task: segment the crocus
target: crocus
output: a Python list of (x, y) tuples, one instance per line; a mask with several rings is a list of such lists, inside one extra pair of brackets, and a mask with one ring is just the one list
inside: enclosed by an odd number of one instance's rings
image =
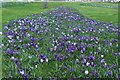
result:
[(118, 68), (118, 72), (120, 73), (120, 68)]
[(85, 75), (88, 75), (89, 71), (88, 73), (88, 70), (85, 70)]
[(72, 72), (74, 70), (71, 69), (68, 71)]
[(12, 59), (16, 58), (14, 57), (14, 56), (10, 58)]
[(18, 71), (24, 71), (22, 69), (18, 69)]
[(68, 66), (64, 66), (65, 70), (67, 67)]
[(18, 61), (18, 58), (14, 58), (14, 61)]
[(115, 56), (118, 56), (118, 53), (114, 53)]
[(106, 61), (103, 59), (102, 58), (101, 63), (104, 63)]
[(100, 74), (96, 73), (95, 76), (98, 77), (99, 75)]
[(105, 55), (101, 55), (102, 59), (104, 56)]
[(86, 70), (82, 70), (82, 73), (86, 72), (84, 71)]
[(8, 76), (11, 78), (14, 76), (10, 75)]
[(48, 62), (48, 58), (46, 58), (46, 62)]
[(44, 60), (42, 59), (39, 61), (44, 62)]
[(113, 72), (111, 71), (109, 71), (108, 75), (111, 76), (113, 75)]
[(29, 59), (33, 58), (31, 57), (33, 56), (28, 56)]
[(70, 57), (66, 56), (66, 59)]
[(76, 59), (76, 63), (80, 62), (79, 61), (79, 59)]
[(23, 69), (21, 72), (20, 70), (20, 74), (23, 75), (24, 73)]
[(95, 60), (95, 58), (92, 54), (90, 57), (91, 60)]
[(62, 59), (64, 58), (59, 58), (60, 61), (64, 60)]
[(20, 65), (20, 62), (17, 62), (17, 65)]
[(104, 69), (108, 68), (107, 67), (107, 65), (104, 65)]
[(94, 71), (92, 71), (92, 75), (95, 75), (96, 72)]
[(113, 68), (116, 68), (117, 65), (115, 64), (113, 64)]
[(24, 74), (24, 76), (23, 74), (24, 78), (28, 78), (28, 74)]
[(88, 62), (87, 61), (86, 66), (89, 66), (90, 63)]

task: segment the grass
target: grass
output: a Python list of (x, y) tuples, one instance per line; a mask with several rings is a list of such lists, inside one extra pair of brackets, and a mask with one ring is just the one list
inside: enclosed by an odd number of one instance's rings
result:
[(92, 3), (94, 2), (85, 2), (88, 3), (96, 4), (100, 4), (111, 5), (118, 5), (118, 3), (110, 3), (104, 2), (106, 3), (100, 2), (99, 3), (97, 2)]
[[(59, 44), (60, 42), (55, 38), (50, 39), (51, 34), (53, 34), (57, 36), (61, 37), (61, 31), (57, 31), (56, 29), (56, 35), (54, 32), (54, 30), (56, 23), (62, 27), (64, 28), (69, 25), (74, 24), (75, 26), (78, 25), (78, 27), (74, 27), (77, 29), (79, 27), (83, 32), (85, 29), (80, 27), (82, 26), (80, 25), (84, 25), (84, 26), (87, 31), (88, 27), (84, 24), (85, 22), (74, 21), (72, 18), (69, 23), (65, 21), (67, 20), (63, 17), (61, 17), (57, 19), (59, 19), (59, 22), (61, 18), (64, 20), (62, 23), (58, 23), (57, 21), (53, 21), (52, 24), (53, 25), (51, 29), (49, 24), (49, 26), (47, 25), (43, 27), (50, 29), (48, 30), (51, 30), (52, 28), (53, 31), (46, 35), (38, 35), (38, 37), (36, 32), (28, 31), (28, 32), (38, 38), (42, 37), (45, 40), (46, 38), (46, 41), (38, 41), (37, 43), (40, 42), (40, 48), (39, 46), (40, 51), (34, 51), (33, 52), (34, 48), (32, 48), (29, 50), (28, 51), (25, 47), (26, 52), (22, 52), (22, 50), (19, 51), (19, 55), (14, 55), (6, 56), (3, 52), (3, 77), (8, 77), (9, 73), (10, 74), (18, 78), (18, 77), (22, 77), (20, 76), (17, 70), (20, 69), (16, 66), (16, 62), (15, 62), (10, 58), (13, 56), (14, 56), (20, 59), (21, 58), (24, 60), (20, 61), (22, 66), (26, 69), (30, 68), (32, 65), (34, 68), (30, 73), (25, 70), (25, 73), (28, 73), (30, 77), (34, 78), (39, 77), (50, 77), (48, 78), (58, 77), (62, 78), (63, 77), (69, 78), (74, 77), (85, 77), (85, 75), (81, 72), (82, 68), (81, 65), (80, 65), (76, 63), (70, 63), (73, 62), (78, 58), (80, 61), (84, 60), (79, 57), (79, 56), (81, 52), (79, 50), (74, 53), (75, 54), (69, 54), (71, 55), (69, 59), (67, 61), (66, 59), (61, 62), (55, 58), (54, 58), (53, 54), (55, 53), (59, 54), (63, 54), (67, 56), (68, 54), (65, 50), (52, 52), (54, 53), (49, 52), (49, 48), (54, 47), (52, 44), (48, 43), (52, 40), (57, 40)], [(117, 23), (118, 23), (118, 18), (117, 9), (105, 8), (97, 7), (81, 6), (80, 3), (76, 2), (66, 2), (68, 3), (62, 2), (49, 2), (49, 9), (43, 9), (43, 5), (45, 5), (41, 2), (34, 2), (32, 3), (28, 3), (22, 4), (18, 6), (4, 6), (2, 9), (2, 22), (3, 26), (1, 27), (5, 26), (6, 23), (8, 23), (7, 21), (25, 17), (30, 16), (33, 14), (50, 11), (55, 9), (57, 7), (69, 7), (74, 8), (78, 10), (78, 13), (80, 13), (86, 17), (89, 17), (95, 20), (99, 20), (101, 21), (108, 22), (108, 23), (112, 21), (114, 24)], [(110, 66), (112, 66), (112, 64), (116, 64), (118, 65), (117, 59), (119, 59), (115, 56), (113, 56), (116, 51), (117, 54), (117, 48), (116, 50), (115, 45), (118, 43), (113, 43), (114, 46), (110, 47), (108, 43), (108, 45), (106, 45), (101, 41), (105, 39), (105, 40), (118, 39), (117, 32), (111, 33), (108, 31), (115, 28), (113, 25), (110, 29), (106, 29), (104, 28), (102, 24), (98, 24), (96, 27), (92, 27), (92, 29), (97, 29), (97, 31), (96, 30), (95, 35), (93, 35), (94, 32), (79, 33), (80, 35), (79, 37), (85, 36), (88, 37), (88, 36), (93, 37), (99, 37), (100, 40), (97, 42), (100, 43), (101, 44), (101, 48), (102, 48), (101, 54), (96, 53), (95, 55), (94, 52), (97, 52), (98, 44), (95, 45), (95, 48), (90, 47), (88, 50), (86, 50), (84, 54), (86, 58), (87, 57), (90, 56), (89, 52), (93, 52), (93, 54), (96, 58), (98, 60), (94, 61), (94, 62), (99, 65), (99, 67), (89, 68), (91, 67), (86, 67), (84, 68), (90, 70), (94, 70), (99, 73), (100, 73), (100, 76), (98, 77), (109, 77), (107, 76), (109, 69), (107, 69), (103, 70), (103, 63), (101, 66), (99, 58), (103, 53), (104, 57), (104, 58), (109, 65)], [(48, 58), (51, 59), (49, 62), (42, 63), (38, 60), (40, 59), (35, 57), (36, 54), (43, 54), (47, 55)], [(77, 37), (78, 35), (77, 33), (71, 32), (70, 31), (70, 30), (74, 30), (74, 28), (69, 28), (65, 32), (63, 28), (62, 32), (64, 32), (67, 34), (73, 35)], [(83, 41), (81, 42), (77, 41), (80, 44), (85, 42), (86, 43), (91, 45), (91, 44), (96, 42), (97, 41)], [(48, 18), (50, 20), (53, 15), (47, 14), (42, 14), (45, 15), (41, 17), (47, 16), (47, 20)], [(98, 33), (99, 30), (98, 29), (105, 29), (105, 31), (108, 34), (104, 34), (104, 32), (101, 32), (101, 34)], [(110, 70), (113, 70), (114, 76), (113, 75), (114, 79), (117, 75), (117, 70), (112, 69)], [(70, 74), (69, 69), (71, 69), (71, 68), (77, 71)], [(4, 38), (3, 43), (7, 44), (8, 40), (6, 36), (5, 39)], [(65, 70), (59, 66), (65, 66), (65, 64), (68, 68)], [(74, 43), (76, 41), (72, 39), (70, 38), (69, 40)], [(16, 45), (22, 45), (22, 43), (17, 42)], [(32, 59), (28, 59), (28, 56), (32, 56), (33, 57)], [(6, 50), (7, 48), (8, 47), (4, 46), (3, 50)], [(38, 63), (34, 63), (34, 59), (38, 61)], [(14, 50), (14, 47), (9, 47), (13, 50)], [(109, 50), (109, 53), (106, 53), (106, 50)], [(37, 69), (36, 67), (35, 69), (35, 65), (38, 65)], [(11, 42), (10, 46), (15, 44), (13, 44)], [(109, 24), (104, 25), (107, 26), (109, 26)], [(12, 28), (10, 32), (14, 31), (12, 30)], [(23, 32), (18, 30), (18, 32)], [(61, 74), (63, 72), (66, 74)], [(30, 42), (26, 42), (25, 44), (28, 43)], [(39, 26), (43, 26), (42, 24)], [(89, 24), (87, 25), (91, 25), (93, 24)], [(45, 33), (43, 30), (43, 34)], [(25, 40), (24, 38), (21, 40)], [(26, 26), (27, 28), (27, 25), (23, 25)], [(40, 27), (39, 30), (41, 30)], [(91, 75), (92, 74), (88, 75), (91, 76)], [(73, 14), (68, 14), (71, 15)], [(31, 19), (33, 18), (32, 16)], [(67, 47), (69, 46), (64, 46)]]
[[(81, 6), (79, 2), (50, 2), (48, 3), (49, 7), (49, 9), (43, 9), (44, 3), (45, 2), (34, 2), (30, 3), (27, 3), (16, 6), (17, 5), (13, 6), (15, 5), (11, 6), (4, 6), (2, 9), (2, 23), (4, 27), (6, 23), (7, 24), (9, 20), (13, 20), (17, 18), (27, 17), (28, 16), (32, 14), (38, 13), (45, 12), (52, 10), (54, 10), (56, 6), (57, 7), (63, 7), (61, 6), (67, 7), (71, 7), (76, 9), (80, 11), (79, 12), (85, 16), (85, 17), (89, 17), (96, 20), (100, 20), (105, 22), (109, 22), (118, 23), (118, 9), (113, 9), (107, 8), (97, 7)], [(93, 3), (96, 4), (109, 4), (111, 3)], [(110, 4), (112, 5), (116, 5), (118, 4)]]

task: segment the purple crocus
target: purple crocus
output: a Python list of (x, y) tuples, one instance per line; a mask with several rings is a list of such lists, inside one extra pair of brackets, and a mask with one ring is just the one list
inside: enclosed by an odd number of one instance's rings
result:
[(50, 48), (50, 52), (53, 52), (53, 50), (54, 49)]
[(95, 64), (94, 63), (94, 67), (97, 67), (99, 65)]
[(113, 72), (111, 71), (109, 71), (108, 75), (111, 76), (113, 75)]
[(120, 36), (120, 30), (118, 33), (118, 36)]
[(79, 55), (81, 56), (79, 57), (84, 58), (84, 55), (82, 54)]
[(92, 52), (89, 53), (92, 54)]
[(91, 60), (95, 60), (95, 58), (92, 54), (90, 57)]
[(28, 74), (24, 74), (24, 76), (23, 74), (24, 78), (28, 78)]
[(100, 74), (96, 73), (95, 76), (98, 77), (99, 75)]
[(64, 58), (68, 59), (70, 57), (67, 56)]
[(106, 61), (103, 59), (102, 58), (101, 63), (104, 63)]
[(58, 55), (56, 54), (54, 54), (54, 56), (56, 59)]
[(94, 71), (92, 71), (92, 75), (95, 75), (97, 73)]
[(18, 71), (24, 71), (22, 69), (18, 69)]
[(120, 68), (118, 68), (118, 72), (120, 73)]
[(66, 67), (68, 66), (64, 66), (64, 69), (68, 68)]
[(117, 65), (115, 64), (113, 64), (113, 68), (116, 68)]
[(14, 76), (10, 75), (9, 74), (9, 78), (12, 78)]
[(90, 58), (88, 57), (86, 57), (86, 60), (90, 60)]
[(18, 61), (18, 58), (14, 58), (14, 61)]
[(112, 43), (108, 44), (111, 46), (112, 46)]
[(84, 71), (86, 70), (82, 70), (82, 73), (86, 72)]
[(118, 53), (114, 53), (115, 56), (118, 56)]
[(80, 62), (79, 61), (79, 59), (76, 59), (76, 63)]
[(107, 65), (104, 65), (104, 69), (108, 68), (107, 67)]
[(60, 61), (64, 60), (62, 59), (64, 58), (59, 58)]
[(72, 72), (74, 70), (71, 69), (68, 71)]
[(82, 64), (85, 64), (86, 63), (86, 59), (85, 58), (83, 62), (82, 60)]
[(20, 62), (17, 62), (18, 67), (20, 64)]

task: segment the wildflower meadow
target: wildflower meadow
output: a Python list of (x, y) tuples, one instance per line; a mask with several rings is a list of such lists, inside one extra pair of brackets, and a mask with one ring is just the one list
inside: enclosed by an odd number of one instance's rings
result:
[(97, 79), (98, 78), (102, 78), (119, 79), (120, 70), (119, 61), (120, 52), (119, 49), (119, 36), (120, 38), (119, 26), (111, 22), (107, 22), (98, 20), (95, 20), (91, 18), (89, 18), (80, 13), (78, 9), (73, 8), (64, 6), (60, 7), (56, 7), (55, 9), (45, 12), (32, 14), (29, 16), (25, 17), (17, 18), (13, 20), (9, 21), (9, 23), (4, 26), (2, 30), (2, 49), (2, 68), (3, 78), (21, 78), (19, 79), (25, 78), (29, 79), (30, 78), (44, 79), (45, 78), (47, 79), (54, 78), (55, 80), (60, 79), (65, 79), (63, 78), (76, 80), (82, 78), (84, 79), (89, 78), (92, 80), (93, 78)]

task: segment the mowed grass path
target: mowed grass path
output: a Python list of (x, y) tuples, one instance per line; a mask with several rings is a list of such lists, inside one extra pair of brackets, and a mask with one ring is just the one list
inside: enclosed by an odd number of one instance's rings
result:
[[(69, 7), (77, 9), (82, 14), (86, 17), (89, 17), (95, 20), (100, 20), (105, 22), (109, 22), (118, 23), (118, 9), (110, 8), (97, 7), (83, 6), (80, 5), (80, 2), (50, 2), (48, 3), (49, 9), (43, 9), (44, 3), (45, 2), (33, 2), (31, 3), (27, 3), (19, 5), (8, 6), (4, 6), (2, 9), (2, 22), (3, 26), (9, 22), (7, 21), (13, 20), (17, 18), (20, 18), (29, 16), (29, 15), (38, 13), (45, 12), (53, 10), (57, 7)], [(100, 3), (103, 4), (116, 5), (118, 4), (106, 3)], [(93, 3), (96, 4), (101, 4), (99, 3)]]

